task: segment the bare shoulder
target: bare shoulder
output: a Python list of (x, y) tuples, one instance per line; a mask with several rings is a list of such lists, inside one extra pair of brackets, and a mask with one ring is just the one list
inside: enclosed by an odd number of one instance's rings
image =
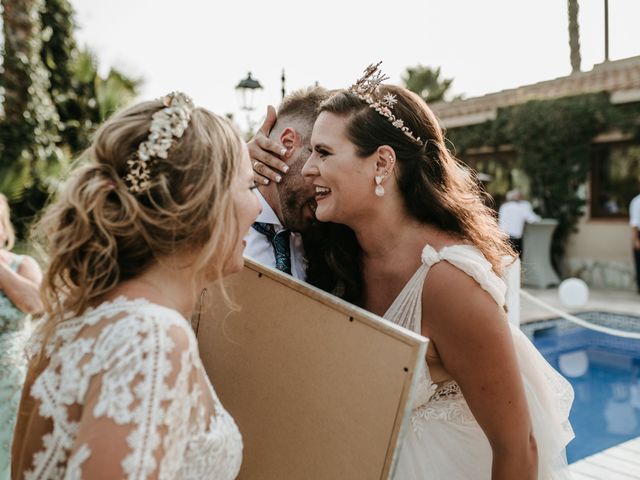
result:
[(37, 263), (35, 259), (28, 255), (24, 255), (18, 271), (19, 274), (39, 284), (42, 279), (42, 271), (39, 264)]
[(489, 293), (483, 289), (475, 279), (447, 261), (440, 261), (432, 266), (427, 275), (423, 288), (422, 304), (423, 308), (423, 317), (427, 317), (429, 325), (434, 328), (442, 327), (451, 328), (456, 326), (463, 328), (470, 324), (501, 322), (506, 321), (504, 311), (495, 301)]

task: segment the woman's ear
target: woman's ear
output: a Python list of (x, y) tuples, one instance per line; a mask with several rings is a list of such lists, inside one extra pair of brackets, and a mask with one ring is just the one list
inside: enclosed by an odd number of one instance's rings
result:
[(385, 177), (393, 173), (395, 168), (396, 158), (395, 152), (391, 146), (383, 145), (377, 148), (376, 155), (376, 175)]

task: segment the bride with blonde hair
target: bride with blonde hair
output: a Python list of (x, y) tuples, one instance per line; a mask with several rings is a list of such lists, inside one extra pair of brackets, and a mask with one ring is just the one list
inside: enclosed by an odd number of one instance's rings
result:
[(89, 161), (75, 171), (55, 202), (48, 208), (39, 226), (49, 259), (42, 288), (46, 314), (34, 338), (13, 444), (12, 469), (13, 479), (109, 478), (234, 479), (240, 468), (243, 441), (233, 420), (220, 403), (203, 368), (189, 322), (198, 292), (207, 284), (242, 268), (243, 238), (260, 211), (245, 143), (228, 120), (194, 105), (185, 94), (173, 93), (160, 100), (141, 103), (114, 116), (102, 126), (88, 152)]

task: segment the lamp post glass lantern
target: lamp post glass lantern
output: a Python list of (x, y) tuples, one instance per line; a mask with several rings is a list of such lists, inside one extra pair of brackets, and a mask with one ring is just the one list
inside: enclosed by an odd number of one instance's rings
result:
[(235, 87), (236, 92), (240, 109), (246, 112), (248, 128), (247, 136), (249, 137), (253, 135), (254, 125), (251, 118), (251, 113), (255, 108), (255, 92), (263, 89), (263, 88), (259, 81), (253, 78), (250, 71), (248, 72), (247, 77), (241, 80)]

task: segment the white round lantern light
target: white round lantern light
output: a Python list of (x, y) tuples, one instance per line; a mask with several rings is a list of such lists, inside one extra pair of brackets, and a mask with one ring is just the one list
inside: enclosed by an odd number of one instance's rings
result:
[(566, 307), (575, 308), (584, 306), (588, 300), (589, 294), (589, 287), (582, 279), (576, 278), (570, 278), (561, 282), (558, 289), (558, 293), (561, 303)]

